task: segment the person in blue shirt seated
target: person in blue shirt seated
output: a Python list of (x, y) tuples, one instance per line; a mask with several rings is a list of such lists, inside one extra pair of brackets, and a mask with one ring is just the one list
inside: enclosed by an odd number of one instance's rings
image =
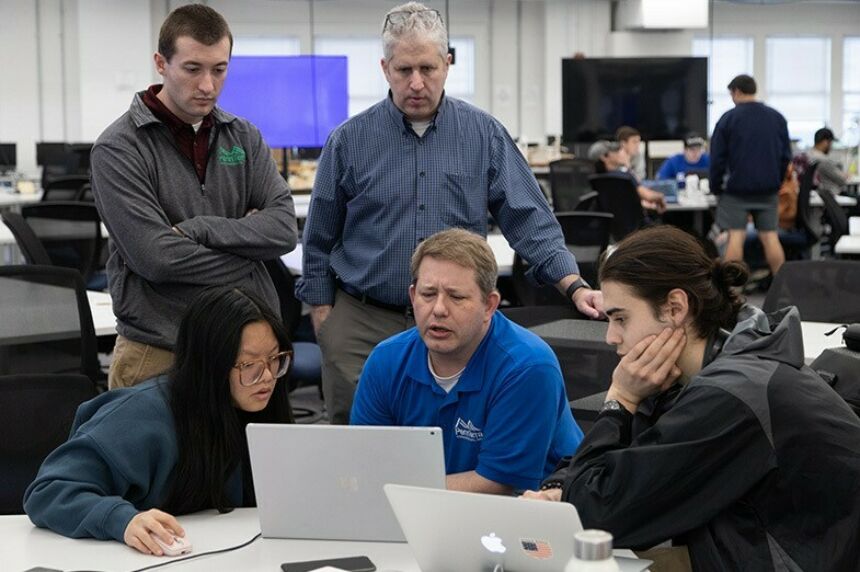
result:
[(665, 180), (668, 179), (676, 179), (679, 173), (684, 175), (691, 170), (702, 171), (707, 171), (710, 165), (709, 157), (705, 149), (705, 141), (702, 137), (695, 135), (691, 135), (684, 140), (684, 152), (670, 157), (664, 161), (657, 174), (657, 179)]
[(25, 492), (24, 509), (34, 524), (73, 538), (115, 539), (146, 554), (163, 555), (154, 535), (170, 545), (174, 536), (184, 537), (184, 530), (174, 516), (211, 508), (226, 512), (237, 506), (256, 506), (244, 427), (249, 422), (288, 423), (293, 421), (285, 383), (276, 383), (288, 371), (293, 351), (280, 319), (247, 289), (232, 287), (215, 287), (205, 290), (191, 303), (179, 326), (174, 367), (168, 375), (157, 377), (132, 388), (111, 390), (79, 406), (69, 440), (46, 458), (34, 481)]
[(362, 371), (351, 413), (352, 425), (435, 426), (442, 427), (448, 489), (501, 494), (536, 486), (564, 455), (574, 453), (583, 435), (571, 413), (558, 360), (547, 344), (534, 334), (517, 325), (496, 310), (501, 299), (496, 287), (497, 267), (493, 253), (483, 238), (460, 228), (439, 232), (422, 242), (411, 257), (412, 284), (408, 290), (417, 326), (383, 341), (372, 351)]

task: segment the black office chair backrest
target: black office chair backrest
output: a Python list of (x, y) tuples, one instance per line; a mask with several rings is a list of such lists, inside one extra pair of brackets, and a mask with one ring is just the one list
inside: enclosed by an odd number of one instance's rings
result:
[(286, 330), (292, 340), (299, 325), (302, 315), (302, 303), (295, 296), (295, 278), (279, 258), (263, 261), (265, 266), (271, 278), (279, 298), (280, 314)]
[(27, 263), (32, 264), (51, 265), (52, 262), (47, 252), (36, 234), (26, 221), (20, 214), (9, 211), (0, 213), (3, 221), (11, 231), (16, 241), (18, 247)]
[(562, 212), (574, 210), (581, 196), (591, 190), (588, 177), (595, 172), (593, 161), (580, 158), (573, 158), (569, 159), (560, 159), (549, 163), (550, 177), (550, 186), (553, 204), (553, 211)]
[(71, 201), (50, 201), (26, 205), (21, 208), (21, 213), (43, 245), (54, 265), (77, 269), (87, 282), (100, 267), (103, 238), (101, 231), (101, 219), (94, 203)]
[(40, 466), (49, 453), (67, 440), (78, 405), (96, 396), (97, 390), (91, 380), (80, 374), (51, 375), (34, 374), (0, 376), (0, 432), (3, 436), (0, 444), (0, 514), (23, 514), (22, 500), (25, 489), (34, 479)]
[(810, 364), (810, 368), (817, 372), (846, 402), (855, 413), (860, 417), (860, 352), (854, 351), (846, 347), (837, 347), (827, 349)]
[(83, 187), (90, 184), (90, 177), (87, 175), (66, 175), (49, 178), (45, 183), (43, 189), (42, 201), (74, 201), (79, 199)]
[(839, 204), (831, 191), (826, 189), (819, 188), (817, 191), (824, 204), (824, 211), (825, 217), (830, 227), (830, 231), (829, 238), (831, 249), (833, 248), (840, 237), (848, 233), (848, 218), (845, 212)]
[[(563, 213), (556, 213), (556, 217), (561, 227), (566, 246), (575, 255), (582, 277), (593, 286), (597, 286), (598, 268), (601, 256), (608, 246), (610, 235), (610, 229), (613, 215), (606, 213), (572, 211)], [(553, 285), (538, 285), (527, 278), (530, 264), (517, 253), (515, 253), (512, 270), (511, 282), (519, 304), (523, 306), (547, 306), (562, 305), (569, 302)]]
[(561, 227), (565, 242), (569, 250), (575, 255), (582, 277), (593, 286), (598, 286), (598, 275), (600, 259), (609, 245), (614, 215), (606, 212), (586, 212), (574, 211), (556, 213), (556, 217)]
[(814, 229), (811, 223), (811, 209), (810, 204), (811, 192), (814, 187), (814, 180), (818, 164), (814, 163), (806, 167), (804, 172), (799, 181), (797, 212), (795, 220), (795, 228), (806, 233), (810, 245), (815, 244), (820, 238), (818, 234)]
[(33, 265), (0, 265), (0, 368), (0, 375), (13, 374), (25, 374), (82, 373), (96, 383), (103, 383), (103, 376), (98, 359), (96, 337), (89, 303), (82, 276), (75, 270), (53, 266)]
[(577, 211), (591, 211), (595, 212), (598, 211), (598, 193), (595, 191), (589, 191), (581, 196), (574, 210)]
[(81, 187), (78, 196), (74, 199), (79, 202), (94, 203), (95, 201), (94, 196), (92, 191), (92, 187), (89, 182)]
[(598, 193), (597, 202), (599, 211), (612, 213), (614, 217), (612, 224), (612, 236), (615, 241), (619, 241), (644, 225), (644, 214), (638, 194), (636, 184), (631, 178), (610, 173), (596, 175), (592, 175), (589, 179), (592, 188)]
[(805, 260), (786, 262), (775, 276), (764, 301), (763, 308), (767, 313), (791, 305), (797, 306), (802, 320), (809, 321), (846, 323), (860, 322), (860, 261), (846, 260)]

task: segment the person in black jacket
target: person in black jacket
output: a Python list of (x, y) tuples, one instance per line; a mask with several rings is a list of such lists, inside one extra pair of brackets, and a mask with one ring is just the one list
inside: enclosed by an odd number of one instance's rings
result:
[(695, 238), (674, 227), (660, 226), (638, 231), (621, 242), (599, 271), (609, 323), (607, 342), (617, 347), (621, 360), (614, 373), (603, 410), (573, 458), (564, 459), (538, 492), (528, 492), (525, 496), (574, 503), (586, 528), (602, 528), (614, 534), (616, 547), (644, 549), (672, 539), (674, 545), (687, 547), (693, 570), (860, 570), (860, 422), (842, 399), (804, 363), (800, 318), (794, 306), (766, 316), (759, 308), (744, 306), (734, 290), (748, 277), (743, 263), (710, 259)]

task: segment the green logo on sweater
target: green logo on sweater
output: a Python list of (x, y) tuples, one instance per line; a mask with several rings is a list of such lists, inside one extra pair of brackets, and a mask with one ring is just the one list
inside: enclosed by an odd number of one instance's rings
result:
[(222, 147), (218, 149), (218, 160), (221, 165), (240, 165), (245, 163), (246, 157), (245, 151), (240, 146), (234, 146), (229, 152)]

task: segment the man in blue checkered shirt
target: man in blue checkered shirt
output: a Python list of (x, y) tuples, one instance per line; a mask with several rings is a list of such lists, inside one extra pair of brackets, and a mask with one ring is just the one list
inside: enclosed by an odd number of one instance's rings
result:
[(486, 236), (489, 210), (513, 248), (531, 265), (531, 274), (539, 283), (556, 285), (584, 314), (598, 318), (602, 309), (602, 296), (579, 279), (576, 261), (565, 245), (561, 230), (528, 166), (504, 127), (489, 114), (443, 93), (450, 62), (447, 33), (439, 13), (415, 1), (391, 9), (384, 22), (382, 68), (390, 87), (389, 97), (350, 119), (331, 133), (320, 159), (303, 241), (303, 275), (297, 285), (296, 296), (312, 306), (312, 320), (323, 355), (323, 389), (331, 423), (347, 423), (355, 387), (366, 357), (379, 341), (414, 326), (408, 295), (411, 253), (424, 238), (446, 228), (459, 227)]

